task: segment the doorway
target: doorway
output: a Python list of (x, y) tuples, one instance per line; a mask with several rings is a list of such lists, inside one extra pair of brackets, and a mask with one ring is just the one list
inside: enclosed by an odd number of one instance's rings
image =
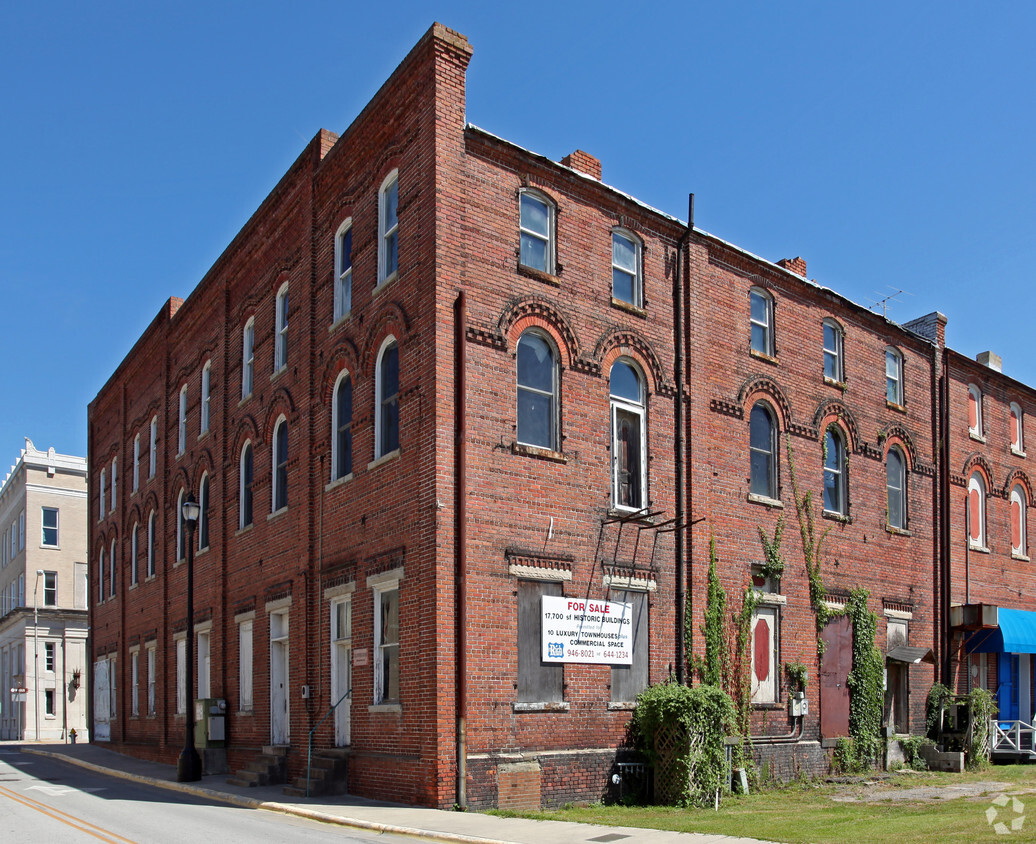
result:
[(276, 745), (285, 745), (289, 743), (288, 672), (288, 649), (289, 615), (287, 611), (270, 614), (270, 656), (271, 734), (271, 744)]

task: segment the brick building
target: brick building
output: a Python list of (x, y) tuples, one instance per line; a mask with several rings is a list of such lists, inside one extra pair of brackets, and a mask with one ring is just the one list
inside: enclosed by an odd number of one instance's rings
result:
[[(465, 123), (465, 72), (472, 50), (465, 37), (435, 24), (342, 136), (319, 132), (187, 299), (168, 301), (89, 407), (92, 657), (114, 703), (95, 735), (131, 752), (172, 761), (181, 745), (186, 705), (185, 642), (191, 636), (198, 656), (197, 697), (227, 699), (228, 764), (238, 770), (273, 744), (291, 777), (303, 772), (310, 729), (316, 749), (346, 756), (352, 793), (435, 806), (539, 805), (602, 797), (618, 759), (636, 693), (649, 683), (685, 674), (684, 602), (695, 634), (702, 621), (710, 535), (716, 538), (722, 580), (732, 596), (752, 584), (761, 594), (752, 643), (757, 754), (787, 771), (825, 768), (830, 740), (845, 734), (845, 631), (833, 621), (824, 665), (819, 664), (790, 478), (793, 458), (800, 489), (814, 491), (825, 538), (824, 579), (834, 605), (859, 586), (869, 590), (890, 682), (887, 719), (893, 732), (921, 731), (925, 693), (945, 652), (939, 428), (943, 343), (928, 319), (900, 327), (807, 280), (802, 259), (770, 263), (605, 185), (599, 161), (581, 150), (556, 163)], [(547, 649), (551, 614), (581, 601), (618, 616), (618, 648)], [(193, 630), (185, 622), (186, 532), (177, 513), (189, 494), (199, 500)], [(779, 582), (760, 576), (762, 528), (770, 536), (783, 513), (787, 570)], [(811, 671), (809, 715), (791, 717), (783, 665), (802, 661)]]

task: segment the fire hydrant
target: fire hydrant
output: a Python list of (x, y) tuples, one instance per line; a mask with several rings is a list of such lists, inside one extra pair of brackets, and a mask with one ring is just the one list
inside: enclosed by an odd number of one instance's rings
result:
[(69, 735), (72, 745), (76, 744), (77, 737), (77, 733), (74, 728), (70, 730)]

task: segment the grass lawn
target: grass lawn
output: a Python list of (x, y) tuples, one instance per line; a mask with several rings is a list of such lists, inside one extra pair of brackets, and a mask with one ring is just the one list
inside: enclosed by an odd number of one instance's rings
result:
[[(932, 773), (902, 773), (884, 781), (847, 784), (801, 782), (743, 796), (727, 796), (718, 811), (661, 807), (587, 806), (535, 812), (494, 812), (500, 815), (739, 836), (782, 842), (921, 842), (1036, 841), (1036, 765), (991, 766), (982, 771), (962, 774)], [(1022, 830), (998, 835), (985, 817), (994, 797), (1002, 793), (1015, 797), (1025, 805)], [(950, 797), (964, 786), (998, 782), (1006, 785), (963, 797)], [(1011, 803), (998, 809), (997, 821), (1011, 822), (1016, 816)]]

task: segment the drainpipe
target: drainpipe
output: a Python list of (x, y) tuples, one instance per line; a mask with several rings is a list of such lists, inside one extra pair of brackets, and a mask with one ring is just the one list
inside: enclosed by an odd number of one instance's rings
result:
[(465, 292), (460, 291), (455, 302), (455, 478), (455, 537), (456, 571), (455, 575), (456, 673), (456, 761), (457, 768), (456, 803), (462, 809), (467, 809), (466, 780), (467, 639), (466, 622), (467, 596), (466, 583), (467, 561), (467, 499), (466, 464), (467, 448), (466, 383), (466, 345), (465, 340), (466, 306)]
[[(950, 470), (949, 425), (948, 357), (945, 349), (939, 349), (942, 356), (942, 369), (940, 381), (940, 455), (939, 480), (940, 490), (939, 503), (942, 580), (940, 592), (941, 615), (940, 634), (941, 656), (941, 679), (943, 684), (949, 686), (950, 682), (951, 666), (950, 646), (951, 638), (949, 624), (952, 581), (949, 506)], [(966, 522), (965, 531), (969, 528)]]
[(675, 535), (675, 656), (677, 681), (682, 684), (685, 679), (685, 602), (686, 598), (685, 581), (685, 538), (687, 505), (685, 491), (687, 471), (687, 446), (684, 435), (685, 427), (685, 404), (684, 377), (687, 342), (685, 323), (684, 300), (687, 292), (683, 282), (684, 263), (681, 258), (694, 224), (694, 193), (688, 193), (688, 224), (677, 245), (673, 286), (674, 356), (674, 377), (676, 389), (674, 421), (675, 493), (675, 516), (677, 529)]

